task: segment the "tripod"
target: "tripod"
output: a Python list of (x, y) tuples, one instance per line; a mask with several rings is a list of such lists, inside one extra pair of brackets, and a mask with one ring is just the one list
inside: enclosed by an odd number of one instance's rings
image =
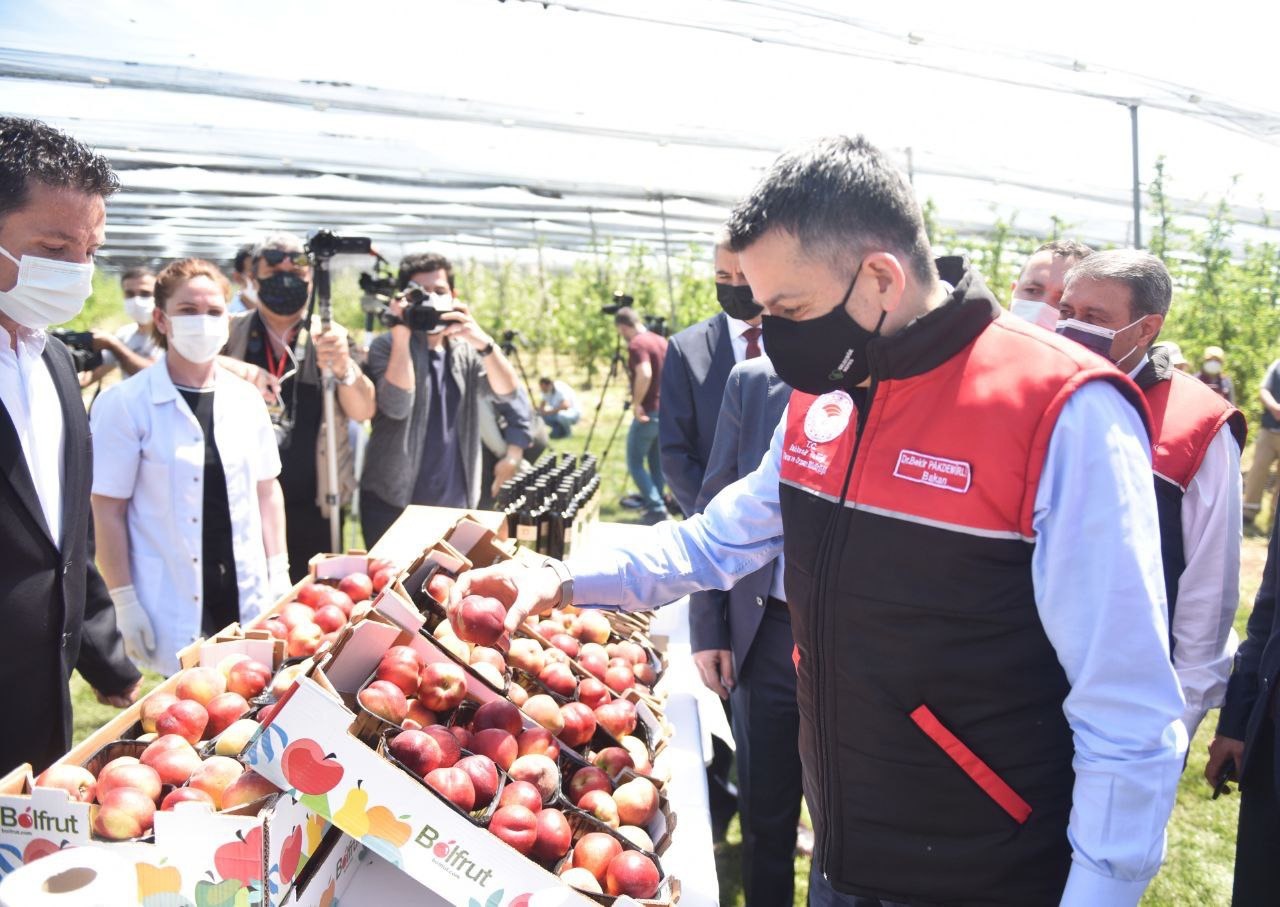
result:
[[(616, 338), (609, 370), (603, 383), (583, 449), (583, 458), (587, 455), (596, 428), (609, 386), (617, 375), (622, 362), (621, 349), (621, 336)], [(630, 406), (629, 399), (624, 405), (622, 412), (599, 459), (601, 466), (605, 462), (620, 429), (627, 410)]]

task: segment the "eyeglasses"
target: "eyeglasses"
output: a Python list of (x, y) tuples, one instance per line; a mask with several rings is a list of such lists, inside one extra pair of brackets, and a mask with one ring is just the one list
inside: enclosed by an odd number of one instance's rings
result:
[(261, 254), (260, 258), (273, 268), (287, 260), (291, 261), (295, 268), (304, 268), (309, 267), (309, 260), (306, 254), (299, 252), (290, 252), (279, 249), (265, 249)]

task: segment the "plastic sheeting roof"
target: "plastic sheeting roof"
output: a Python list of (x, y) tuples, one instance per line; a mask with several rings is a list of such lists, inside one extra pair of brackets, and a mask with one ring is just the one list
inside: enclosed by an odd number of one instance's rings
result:
[(425, 241), (474, 254), (541, 247), (567, 261), (608, 240), (678, 250), (705, 238), (781, 149), (822, 133), (864, 132), (909, 171), (921, 198), (932, 199), (943, 225), (982, 234), (999, 216), (1029, 235), (1046, 235), (1056, 215), (1074, 235), (1099, 243), (1127, 244), (1132, 238), (1129, 104), (1138, 105), (1142, 180), (1164, 154), (1177, 207), (1202, 213), (1229, 192), (1245, 237), (1264, 234), (1266, 200), (1280, 198), (1280, 111), (1273, 109), (1268, 64), (1280, 11), (1234, 0), (1214, 6), (1167, 3), (1156, 16), (1126, 5), (1085, 0), (1070, 7), (920, 2), (863, 14), (840, 0), (466, 0), (254, 3), (230, 0), (215, 5), (131, 0), (0, 2), (0, 111), (46, 119), (103, 150), (118, 168), (126, 190), (110, 204), (108, 253), (118, 258), (229, 255), (237, 245), (273, 228), (308, 233), (321, 226), (375, 237), (386, 254)]

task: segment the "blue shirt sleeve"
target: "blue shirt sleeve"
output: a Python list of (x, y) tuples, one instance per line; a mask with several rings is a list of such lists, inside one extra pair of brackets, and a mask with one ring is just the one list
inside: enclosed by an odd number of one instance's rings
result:
[(578, 605), (613, 606), (628, 610), (642, 610), (666, 604), (695, 591), (732, 588), (736, 581), (774, 560), (782, 552), (782, 530), (778, 492), (780, 456), (786, 419), (784, 412), (762, 463), (754, 472), (725, 487), (701, 513), (681, 522), (661, 522), (638, 543), (629, 543), (626, 550), (612, 549), (591, 552), (588, 557), (568, 560), (567, 566), (574, 579), (574, 603)]
[(1168, 653), (1168, 625), (1155, 498), (1146, 431), (1138, 415), (1114, 387), (1097, 381), (1076, 392), (1065, 406), (1054, 429), (1036, 499), (1032, 569), (1038, 614), (1071, 686), (1063, 708), (1073, 734), (1075, 783), (1068, 835), (1074, 858), (1062, 905), (1136, 905), (1163, 857), (1165, 827), (1172, 809), (1187, 742), (1182, 722), (1183, 698)]

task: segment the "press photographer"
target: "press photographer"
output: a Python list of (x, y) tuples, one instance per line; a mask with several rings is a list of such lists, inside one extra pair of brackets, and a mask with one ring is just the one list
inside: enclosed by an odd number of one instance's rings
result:
[[(509, 405), (518, 400), (516, 374), (508, 359), (455, 296), (451, 263), (441, 255), (427, 254), (406, 257), (401, 263), (396, 283), (398, 292), (387, 307), (384, 320), (391, 329), (373, 340), (366, 369), (376, 386), (376, 405), (361, 483), (361, 517), (366, 545), (371, 547), (409, 504), (461, 507), (478, 507), (482, 483), (480, 408), (485, 397)], [(494, 489), (512, 476), (519, 466), (528, 438), (527, 423), (522, 434), (508, 426), (506, 455), (495, 465)]]
[[(336, 456), (339, 505), (346, 506), (355, 488), (354, 460), (347, 430), (348, 420), (365, 421), (375, 413), (374, 387), (352, 358), (352, 345), (345, 329), (335, 321), (325, 332), (312, 332), (307, 307), (311, 295), (312, 269), (301, 239), (288, 233), (268, 236), (254, 251), (249, 280), (259, 304), (256, 310), (233, 316), (222, 363), (256, 385), (266, 399), (275, 429), (282, 463), (280, 482), (285, 498), (290, 575), (295, 582), (306, 573), (307, 560), (315, 553), (330, 550), (329, 508), (324, 501), (328, 493), (329, 457)], [(321, 373), (327, 367), (337, 379), (334, 442), (330, 452), (323, 416), (323, 391)]]

